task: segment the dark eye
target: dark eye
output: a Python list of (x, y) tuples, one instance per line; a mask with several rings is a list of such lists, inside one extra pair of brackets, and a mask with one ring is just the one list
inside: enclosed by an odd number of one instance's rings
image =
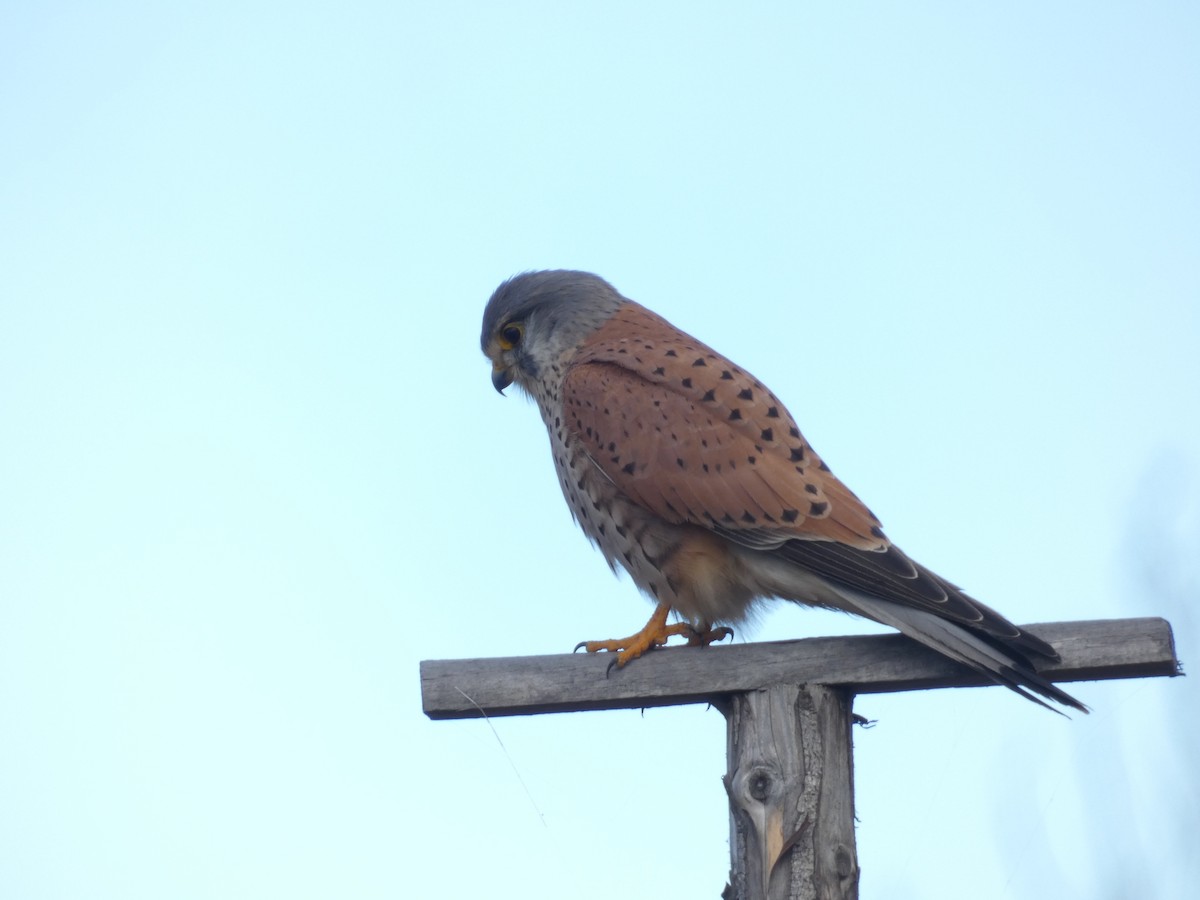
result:
[(510, 323), (504, 326), (500, 333), (501, 343), (502, 349), (509, 350), (515, 348), (520, 342), (523, 336), (524, 331), (523, 326), (519, 323)]

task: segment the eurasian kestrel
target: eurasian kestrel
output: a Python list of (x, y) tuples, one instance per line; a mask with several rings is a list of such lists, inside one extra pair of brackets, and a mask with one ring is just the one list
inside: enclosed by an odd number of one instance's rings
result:
[[(889, 541), (876, 518), (813, 451), (784, 405), (752, 375), (642, 306), (625, 298), (598, 276), (576, 271), (543, 271), (518, 275), (497, 288), (484, 311), (481, 346), (493, 365), (492, 382), (498, 391), (514, 383), (536, 401), (546, 426), (561, 487), (575, 520), (612, 566), (621, 565), (658, 606), (645, 628), (626, 639), (585, 642), (586, 651), (611, 650), (619, 667), (677, 634), (695, 644), (708, 644), (730, 632), (714, 625), (739, 623), (755, 602), (772, 597), (851, 612), (887, 625), (1037, 702), (1029, 691), (1084, 712), (1086, 707), (1037, 673), (1029, 657), (1057, 660), (1056, 650), (911, 559)], [(668, 626), (671, 611), (683, 621)]]

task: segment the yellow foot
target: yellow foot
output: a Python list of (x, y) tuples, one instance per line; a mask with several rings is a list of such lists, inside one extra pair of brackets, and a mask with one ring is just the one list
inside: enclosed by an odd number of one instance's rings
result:
[(679, 635), (687, 636), (687, 646), (705, 646), (733, 635), (732, 629), (723, 627), (699, 631), (686, 623), (667, 624), (666, 620), (671, 609), (668, 604), (660, 603), (644, 628), (638, 632), (625, 638), (582, 642), (575, 646), (575, 650), (584, 649), (588, 654), (602, 651), (613, 652), (617, 654), (609, 669), (615, 667), (620, 668), (652, 649), (665, 645), (669, 637)]
[(688, 630), (689, 635), (687, 643), (687, 646), (706, 646), (720, 641), (727, 637), (733, 638), (734, 633), (733, 628), (725, 627), (710, 628), (701, 632), (689, 627)]

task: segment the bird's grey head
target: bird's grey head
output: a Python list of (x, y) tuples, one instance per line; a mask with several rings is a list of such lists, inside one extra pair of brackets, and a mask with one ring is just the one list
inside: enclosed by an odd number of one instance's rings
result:
[(575, 349), (586, 337), (611, 317), (625, 300), (608, 282), (590, 273), (566, 270), (549, 270), (523, 273), (503, 282), (493, 294), (484, 311), (481, 339), (482, 351), (493, 363), (492, 382), (499, 392), (515, 381), (524, 390), (531, 392), (537, 379), (558, 360)]

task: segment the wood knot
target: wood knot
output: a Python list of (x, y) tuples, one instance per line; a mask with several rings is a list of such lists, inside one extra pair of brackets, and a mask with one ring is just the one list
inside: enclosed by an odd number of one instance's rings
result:
[(765, 769), (760, 768), (751, 772), (746, 782), (749, 795), (756, 800), (763, 802), (771, 795), (772, 775)]
[(839, 844), (836, 848), (834, 855), (834, 861), (836, 873), (840, 879), (847, 879), (853, 874), (854, 868), (854, 862), (852, 853), (848, 847), (843, 844)]

